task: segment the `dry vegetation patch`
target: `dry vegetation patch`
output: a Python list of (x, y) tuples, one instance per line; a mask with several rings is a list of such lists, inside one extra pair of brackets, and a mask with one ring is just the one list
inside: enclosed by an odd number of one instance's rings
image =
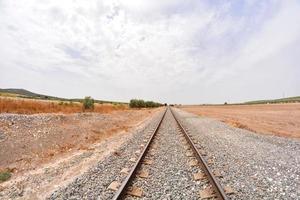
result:
[(8, 180), (11, 176), (11, 172), (8, 170), (0, 170), (0, 183)]
[[(11, 113), (24, 114), (47, 113), (72, 113), (83, 112), (83, 108), (82, 103), (69, 101), (55, 101), (39, 100), (27, 99), (7, 97), (0, 97), (0, 113)], [(101, 104), (95, 103), (94, 110), (86, 110), (90, 112), (108, 113), (112, 111), (128, 109), (128, 106), (124, 104)]]

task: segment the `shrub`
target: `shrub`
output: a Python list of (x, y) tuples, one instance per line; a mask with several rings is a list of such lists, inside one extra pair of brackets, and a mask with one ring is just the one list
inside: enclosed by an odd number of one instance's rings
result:
[(141, 99), (134, 99), (130, 100), (129, 106), (132, 108), (152, 108), (161, 106), (162, 104), (151, 101), (145, 101)]
[(132, 108), (141, 108), (145, 106), (145, 104), (144, 100), (138, 99), (133, 99), (131, 100), (130, 101), (129, 106)]
[(88, 96), (84, 98), (83, 103), (83, 110), (89, 109), (93, 110), (94, 108), (94, 99), (93, 99), (89, 96)]
[(145, 107), (155, 107), (155, 103), (152, 101), (146, 101), (145, 103)]
[(9, 179), (11, 177), (11, 173), (7, 171), (3, 172), (0, 172), (0, 183), (5, 181)]

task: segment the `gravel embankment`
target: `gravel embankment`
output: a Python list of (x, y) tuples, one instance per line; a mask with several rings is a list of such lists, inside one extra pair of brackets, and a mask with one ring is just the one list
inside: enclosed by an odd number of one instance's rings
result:
[(157, 124), (161, 117), (162, 112), (155, 116), (143, 130), (136, 132), (132, 138), (116, 152), (97, 164), (88, 171), (81, 176), (77, 178), (71, 183), (69, 185), (54, 192), (48, 199), (110, 199), (114, 196), (114, 191), (107, 189), (110, 184), (114, 181), (118, 181), (120, 182), (126, 177), (119, 172), (123, 169), (121, 168), (127, 167), (129, 168), (133, 166), (133, 163), (128, 160), (132, 157), (137, 150), (142, 150), (141, 144), (146, 144), (145, 138), (150, 135)]
[(230, 199), (249, 199), (253, 200), (270, 199), (300, 199), (300, 141), (296, 139), (291, 139), (273, 136), (260, 135), (246, 130), (231, 127), (219, 121), (212, 119), (198, 116), (182, 111), (178, 109), (174, 109), (180, 118), (185, 127), (188, 127), (190, 133), (194, 139), (198, 141), (198, 146), (205, 150), (207, 154), (206, 159), (210, 159), (214, 161), (210, 165), (213, 170), (218, 169), (224, 178), (219, 178), (222, 185), (230, 185), (236, 192)]
[(200, 171), (200, 166), (190, 166), (189, 163), (192, 159), (186, 155), (187, 151), (184, 147), (188, 145), (184, 143), (185, 140), (179, 131), (175, 120), (170, 111), (167, 111), (166, 115), (158, 132), (151, 149), (151, 154), (146, 156), (146, 160), (152, 160), (154, 164), (148, 165), (143, 164), (141, 169), (148, 171), (150, 176), (147, 178), (136, 178), (131, 185), (142, 189), (144, 193), (142, 198), (134, 198), (128, 195), (126, 199), (199, 199), (199, 191), (202, 186), (207, 184), (203, 181), (193, 181), (193, 174)]

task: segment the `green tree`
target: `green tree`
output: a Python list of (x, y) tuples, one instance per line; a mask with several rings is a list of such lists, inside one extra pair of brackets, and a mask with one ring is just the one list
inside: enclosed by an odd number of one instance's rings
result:
[(129, 106), (132, 108), (152, 108), (162, 106), (162, 104), (151, 101), (145, 101), (141, 99), (134, 99), (130, 100)]
[(88, 96), (84, 98), (83, 103), (83, 110), (89, 109), (93, 110), (94, 108), (94, 99), (89, 96)]

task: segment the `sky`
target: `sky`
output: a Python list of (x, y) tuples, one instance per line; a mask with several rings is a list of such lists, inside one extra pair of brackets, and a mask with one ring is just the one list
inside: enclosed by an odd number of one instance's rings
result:
[(277, 98), (300, 95), (300, 0), (294, 0), (196, 0), (72, 0), (0, 0), (0, 88), (22, 88), (39, 93), (68, 98), (89, 96), (98, 99), (121, 101), (128, 101), (133, 98), (138, 98), (160, 102), (188, 104), (208, 103), (241, 102), (252, 100)]

